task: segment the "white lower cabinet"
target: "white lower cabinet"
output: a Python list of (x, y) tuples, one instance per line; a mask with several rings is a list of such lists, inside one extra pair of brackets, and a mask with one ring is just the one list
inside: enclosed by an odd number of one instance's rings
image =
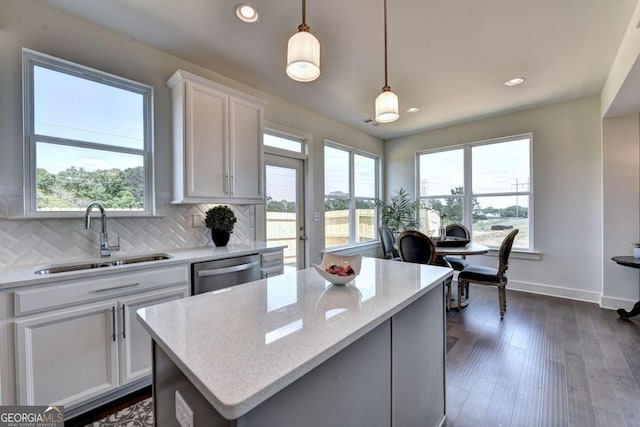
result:
[(189, 296), (189, 290), (186, 286), (179, 288), (145, 293), (140, 295), (135, 295), (119, 300), (119, 310), (122, 322), (120, 337), (120, 386), (151, 374), (151, 339), (148, 333), (142, 326), (136, 317), (136, 311), (143, 307), (183, 298)]
[(17, 403), (25, 405), (44, 404), (53, 404), (71, 406), (116, 388), (118, 384), (117, 344), (114, 340), (114, 326), (115, 304), (111, 301), (103, 303), (80, 307), (59, 310), (41, 315), (35, 315), (15, 322), (16, 339), (17, 389)]
[[(136, 318), (136, 311), (144, 307), (189, 296), (187, 273), (185, 267), (136, 274), (104, 279), (108, 286), (95, 280), (89, 285), (95, 287), (89, 291), (81, 282), (39, 289), (16, 292), (16, 314), (34, 307), (41, 312), (15, 317), (13, 322), (15, 335), (16, 403), (28, 405), (65, 405), (65, 411), (88, 404), (104, 395), (117, 395), (120, 388), (128, 389), (139, 384), (150, 383), (151, 363), (151, 338)], [(65, 291), (76, 294), (77, 300), (70, 299), (66, 305), (51, 297)], [(103, 295), (104, 300), (87, 302), (78, 305), (68, 306), (88, 295)], [(45, 311), (47, 301), (53, 304)]]

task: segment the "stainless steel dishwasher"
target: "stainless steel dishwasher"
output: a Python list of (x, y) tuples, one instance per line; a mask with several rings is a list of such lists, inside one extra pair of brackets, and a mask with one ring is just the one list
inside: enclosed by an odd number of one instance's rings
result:
[(244, 256), (234, 257), (192, 264), (192, 294), (194, 295), (212, 291), (256, 280), (260, 279), (260, 258), (259, 254), (253, 254)]

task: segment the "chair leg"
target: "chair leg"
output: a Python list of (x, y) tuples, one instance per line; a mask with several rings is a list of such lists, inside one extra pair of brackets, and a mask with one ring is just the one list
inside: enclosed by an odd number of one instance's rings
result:
[(446, 309), (447, 311), (451, 311), (451, 297), (452, 299), (451, 290), (452, 278), (449, 278), (446, 283)]
[(501, 285), (498, 285), (499, 300), (500, 308), (500, 314), (501, 320), (503, 319), (506, 308), (506, 296), (505, 287)]
[(468, 286), (468, 282), (462, 282), (458, 281), (458, 287), (457, 310), (461, 312), (462, 302), (462, 298), (465, 286), (465, 285)]

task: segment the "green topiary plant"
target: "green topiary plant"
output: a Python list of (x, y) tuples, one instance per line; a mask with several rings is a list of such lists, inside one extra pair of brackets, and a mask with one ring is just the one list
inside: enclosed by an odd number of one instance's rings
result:
[(207, 227), (213, 230), (218, 230), (230, 232), (233, 232), (234, 224), (238, 221), (232, 209), (225, 205), (221, 205), (210, 208), (206, 213), (205, 223)]
[(390, 199), (390, 203), (388, 204), (381, 200), (377, 199), (375, 205), (379, 213), (383, 225), (387, 226), (389, 230), (396, 234), (402, 231), (419, 228), (419, 221), (417, 217), (419, 209), (419, 203), (411, 198), (408, 192), (401, 187)]

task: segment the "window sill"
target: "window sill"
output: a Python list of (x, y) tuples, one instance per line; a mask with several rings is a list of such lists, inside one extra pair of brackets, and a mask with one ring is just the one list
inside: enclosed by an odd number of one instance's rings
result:
[(345, 254), (362, 252), (360, 251), (364, 250), (368, 250), (376, 248), (381, 244), (379, 240), (374, 240), (355, 244), (346, 245), (338, 247), (333, 247), (329, 249), (325, 249), (325, 252), (330, 253), (340, 253)]
[[(519, 250), (513, 249), (510, 254), (510, 258), (517, 259), (531, 260), (540, 261), (542, 258), (542, 251), (536, 250)], [(493, 256), (497, 257), (499, 254), (499, 249), (492, 249), (491, 248), (487, 256)]]

